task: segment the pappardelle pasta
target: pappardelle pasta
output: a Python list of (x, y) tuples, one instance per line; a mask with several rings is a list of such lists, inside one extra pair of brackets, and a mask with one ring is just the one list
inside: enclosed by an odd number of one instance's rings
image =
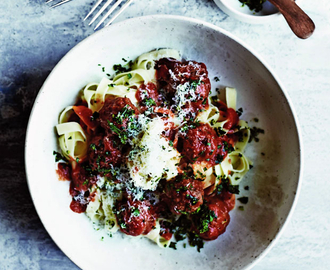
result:
[(174, 237), (178, 241), (188, 236), (190, 244), (199, 245), (204, 240), (214, 240), (227, 229), (230, 219), (229, 212), (235, 207), (235, 195), (239, 192), (238, 185), (250, 168), (251, 162), (243, 153), (250, 136), (250, 130), (245, 120), (240, 120), (236, 110), (237, 89), (228, 87), (224, 89), (226, 98), (221, 101), (218, 96), (210, 96), (211, 85), (205, 64), (194, 61), (182, 61), (178, 51), (171, 49), (160, 49), (143, 54), (134, 61), (124, 66), (117, 66), (115, 75), (111, 79), (103, 78), (99, 83), (90, 83), (80, 92), (78, 102), (73, 106), (66, 107), (59, 116), (59, 122), (56, 127), (60, 148), (65, 162), (58, 163), (58, 172), (62, 178), (70, 179), (71, 208), (74, 212), (81, 213), (85, 212), (96, 228), (105, 229), (110, 235), (118, 230), (130, 236), (144, 236), (155, 242), (161, 247), (168, 247)]

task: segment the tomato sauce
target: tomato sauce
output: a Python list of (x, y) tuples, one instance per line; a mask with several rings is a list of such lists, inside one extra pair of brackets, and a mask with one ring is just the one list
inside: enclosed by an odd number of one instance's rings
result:
[(72, 166), (71, 179), (69, 192), (73, 199), (70, 205), (71, 210), (75, 212), (80, 213), (85, 212), (88, 202), (92, 200), (94, 196), (94, 193), (90, 193), (90, 189), (96, 182), (96, 176), (89, 176), (85, 169), (83, 164), (80, 164), (75, 162)]
[(64, 181), (71, 181), (71, 168), (68, 164), (64, 163), (59, 163), (57, 164), (58, 168), (56, 171), (59, 178), (59, 180)]
[(228, 121), (224, 124), (224, 128), (229, 130), (233, 129), (237, 127), (239, 121), (239, 117), (237, 113), (234, 109), (230, 108), (228, 108), (226, 104), (225, 104), (221, 101), (217, 101), (215, 105), (216, 105), (220, 112), (221, 116), (225, 118)]
[(96, 127), (96, 123), (97, 122), (93, 121), (93, 115), (92, 111), (88, 108), (84, 106), (73, 106), (73, 109), (76, 114), (86, 126), (90, 129), (94, 130)]
[(82, 204), (82, 203), (78, 201), (72, 200), (70, 204), (70, 208), (73, 212), (78, 213), (84, 213), (86, 211), (87, 205), (88, 204)]
[(165, 240), (169, 241), (172, 237), (173, 234), (170, 232), (169, 228), (163, 227), (161, 224), (160, 232), (160, 236), (164, 238)]

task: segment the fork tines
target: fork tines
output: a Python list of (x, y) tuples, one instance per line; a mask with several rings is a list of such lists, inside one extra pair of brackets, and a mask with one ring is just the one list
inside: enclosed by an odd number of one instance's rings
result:
[[(55, 4), (54, 4), (51, 6), (49, 7), (54, 8), (68, 2), (73, 1), (71, 0), (62, 0), (60, 1), (59, 1)], [(46, 3), (47, 4), (54, 1), (55, 0), (47, 0)]]
[[(106, 13), (98, 23), (94, 29), (95, 30), (100, 27), (100, 26), (114, 11), (123, 1), (124, 0), (117, 0)], [(108, 26), (130, 5), (133, 0), (127, 0), (125, 4), (121, 6), (117, 13), (115, 13), (108, 23), (104, 26)], [(95, 21), (107, 8), (113, 1), (114, 0), (106, 0), (106, 1), (99, 11), (98, 11), (89, 24), (90, 25), (95, 22)], [(98, 0), (84, 19), (84, 21), (92, 14), (103, 1), (104, 0)]]

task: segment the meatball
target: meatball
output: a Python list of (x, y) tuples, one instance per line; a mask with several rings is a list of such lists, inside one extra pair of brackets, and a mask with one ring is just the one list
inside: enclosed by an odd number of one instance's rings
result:
[(183, 105), (183, 108), (195, 113), (200, 110), (208, 107), (208, 97), (211, 87), (207, 69), (204, 63), (200, 63), (193, 61), (183, 61), (183, 62), (172, 59), (164, 58), (158, 60), (155, 67), (157, 71), (156, 75), (160, 88), (164, 93), (168, 99), (175, 102), (175, 96), (179, 85), (189, 85), (189, 90), (185, 97), (188, 101)]
[(141, 201), (133, 199), (131, 195), (126, 195), (122, 201), (118, 202), (116, 206), (117, 212), (116, 218), (122, 232), (128, 235), (135, 236), (141, 235), (141, 234), (145, 235), (149, 233), (156, 225), (156, 219), (154, 215), (152, 207), (149, 201), (145, 200)]
[(183, 142), (182, 149), (181, 153), (192, 163), (199, 161), (208, 161), (211, 165), (215, 164), (215, 158), (217, 150), (218, 142), (216, 133), (213, 128), (211, 128), (209, 124), (201, 124), (193, 129), (189, 129), (184, 137), (182, 137)]
[(218, 137), (214, 129), (208, 124), (200, 124), (196, 127), (188, 130), (185, 134), (181, 135), (182, 150), (178, 149), (187, 160), (191, 163), (199, 162), (199, 163), (203, 162), (208, 164), (208, 168), (217, 164), (221, 163), (225, 158), (229, 152), (233, 151), (233, 147), (230, 142), (231, 140), (225, 137)]
[(136, 107), (132, 103), (129, 98), (118, 97), (116, 98), (110, 98), (106, 99), (104, 105), (100, 111), (98, 120), (100, 124), (105, 130), (109, 134), (115, 134), (120, 137), (121, 132), (126, 130), (128, 123), (132, 122), (135, 116), (139, 113)]
[(227, 207), (226, 203), (222, 201), (219, 197), (212, 197), (206, 199), (201, 211), (193, 217), (193, 229), (202, 239), (207, 240), (214, 240), (220, 235), (224, 233), (228, 224), (229, 224), (230, 218)]
[(200, 206), (203, 202), (204, 191), (202, 183), (200, 181), (191, 179), (182, 179), (178, 178), (167, 183), (166, 188), (166, 195), (168, 198), (168, 205), (171, 211), (176, 214), (187, 214), (195, 212)]
[(118, 165), (122, 162), (123, 158), (121, 150), (119, 141), (114, 135), (110, 135), (98, 134), (93, 137), (90, 142), (90, 146), (88, 150), (88, 156), (90, 165), (93, 170), (97, 170), (102, 176), (104, 175), (109, 176), (109, 170)]

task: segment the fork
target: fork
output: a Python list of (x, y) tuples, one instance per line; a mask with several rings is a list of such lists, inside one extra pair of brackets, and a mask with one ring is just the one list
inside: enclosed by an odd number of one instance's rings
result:
[[(109, 10), (103, 17), (99, 22), (94, 29), (95, 30), (99, 28), (100, 26), (113, 12), (123, 1), (124, 0), (117, 0)], [(110, 20), (105, 26), (109, 26), (127, 7), (131, 4), (133, 0), (127, 0), (126, 2)], [(102, 8), (98, 11), (89, 24), (90, 25), (98, 18), (113, 1), (114, 0), (107, 0), (104, 4)], [(98, 0), (91, 10), (84, 19), (84, 21), (90, 16), (103, 1), (104, 0)], [(66, 1), (71, 1), (69, 0), (63, 0)]]
[[(56, 4), (54, 4), (51, 6), (50, 7), (50, 8), (54, 8), (68, 2), (73, 1), (71, 0), (62, 0)], [(55, 0), (47, 0), (46, 3), (47, 4)]]

